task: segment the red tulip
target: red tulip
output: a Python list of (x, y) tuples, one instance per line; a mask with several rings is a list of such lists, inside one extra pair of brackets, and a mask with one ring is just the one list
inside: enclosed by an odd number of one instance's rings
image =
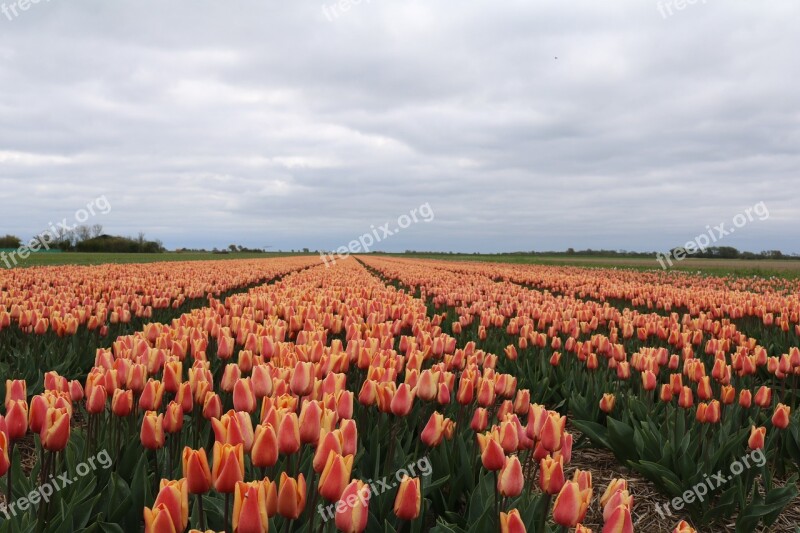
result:
[(370, 491), (369, 486), (359, 480), (353, 480), (345, 489), (342, 494), (339, 502), (336, 507), (335, 524), (338, 529), (345, 533), (360, 533), (366, 529), (367, 521), (369, 512), (368, 510), (370, 495)]
[(188, 446), (184, 448), (182, 455), (182, 472), (185, 479), (188, 492), (192, 494), (204, 494), (211, 488), (212, 478), (205, 449), (201, 448), (195, 451)]

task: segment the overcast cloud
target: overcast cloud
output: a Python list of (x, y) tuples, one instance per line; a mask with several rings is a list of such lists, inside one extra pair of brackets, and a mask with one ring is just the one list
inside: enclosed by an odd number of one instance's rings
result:
[(677, 246), (763, 200), (770, 219), (750, 223), (723, 242), (741, 249), (800, 252), (800, 71), (798, 67), (800, 1), (701, 0), (671, 14), (651, 0), (456, 1), (364, 0), (344, 13), (334, 1), (42, 0), (22, 12), (18, 0), (0, 0), (17, 9), (0, 16), (0, 231), (27, 237), (105, 194), (113, 211), (90, 221), (103, 224), (107, 233), (135, 235), (140, 230), (172, 247), (225, 247), (232, 242), (255, 247), (333, 249), (427, 201), (435, 212), (434, 222), (415, 224), (381, 243), (380, 249), (477, 251), (562, 250), (568, 247), (655, 250)]

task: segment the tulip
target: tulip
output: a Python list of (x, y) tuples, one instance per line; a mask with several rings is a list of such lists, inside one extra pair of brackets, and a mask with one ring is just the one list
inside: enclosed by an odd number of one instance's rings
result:
[(498, 474), (497, 483), (497, 489), (500, 494), (506, 497), (515, 497), (521, 494), (524, 484), (524, 479), (521, 465), (518, 457), (514, 455), (506, 458), (504, 465)]
[(295, 366), (291, 377), (290, 386), (292, 393), (298, 396), (306, 396), (312, 391), (314, 384), (314, 363), (298, 361)]
[(344, 489), (350, 481), (353, 459), (353, 455), (343, 456), (337, 454), (333, 451), (330, 451), (324, 468), (320, 476), (318, 487), (319, 493), (325, 498), (330, 501), (338, 501)]
[(481, 451), (481, 458), (483, 467), (490, 471), (498, 471), (505, 465), (505, 454), (501, 446), (496, 437), (490, 434), (486, 435), (478, 433), (477, 437)]
[(116, 389), (112, 399), (112, 412), (115, 416), (122, 417), (126, 417), (131, 413), (133, 406), (133, 392), (130, 390)]
[(402, 520), (414, 520), (419, 516), (421, 505), (421, 494), (420, 479), (403, 476), (394, 503), (394, 512), (397, 517)]
[(320, 473), (324, 470), (330, 453), (341, 455), (348, 455), (343, 453), (343, 435), (341, 429), (329, 432), (325, 432), (319, 441), (312, 462), (312, 466), (315, 472)]
[(186, 414), (190, 413), (193, 409), (194, 405), (194, 399), (190, 382), (184, 382), (179, 385), (175, 400), (179, 404), (181, 405), (182, 411)]
[(444, 437), (445, 425), (445, 420), (443, 415), (436, 410), (430, 417), (428, 422), (420, 435), (420, 440), (429, 447), (436, 447), (441, 443)]
[(790, 422), (790, 407), (779, 402), (775, 408), (774, 413), (772, 417), (772, 422), (773, 426), (779, 429), (786, 429)]
[(93, 414), (98, 414), (104, 412), (107, 396), (107, 392), (105, 386), (101, 385), (94, 385), (87, 387), (86, 408), (88, 413)]
[(168, 404), (163, 422), (165, 432), (171, 434), (180, 432), (183, 426), (183, 411), (181, 405), (174, 401), (172, 401)]
[(553, 411), (550, 411), (544, 421), (541, 432), (539, 436), (545, 449), (552, 452), (560, 449), (561, 443), (561, 439), (565, 424), (566, 418)]
[(188, 524), (189, 513), (188, 494), (186, 480), (172, 481), (162, 479), (160, 483), (160, 489), (158, 494), (154, 503), (154, 508), (165, 507), (172, 519), (175, 531), (180, 532), (184, 531)]
[(660, 400), (666, 403), (671, 402), (673, 395), (673, 390), (669, 384), (662, 384), (660, 392)]
[(145, 410), (157, 410), (160, 408), (164, 389), (163, 385), (160, 381), (150, 378), (146, 383), (139, 399), (139, 408)]
[(628, 491), (628, 485), (626, 479), (616, 478), (612, 478), (603, 494), (600, 499), (600, 503), (601, 507), (606, 507), (611, 499), (617, 492), (622, 491)]
[(770, 406), (772, 402), (772, 391), (769, 387), (765, 386), (761, 386), (757, 392), (755, 396), (755, 403), (760, 407), (765, 408)]
[(582, 502), (583, 498), (578, 483), (573, 481), (567, 481), (564, 485), (555, 500), (552, 512), (554, 522), (565, 527), (574, 527), (580, 521)]
[(602, 531), (602, 533), (633, 533), (634, 531), (629, 507), (625, 505), (619, 505), (612, 511), (610, 515), (605, 521)]
[(672, 533), (698, 533), (689, 523), (684, 520), (681, 520), (674, 529)]
[(77, 402), (83, 399), (84, 395), (84, 390), (80, 382), (76, 380), (73, 380), (69, 382), (68, 386), (70, 397), (73, 402)]
[(397, 389), (390, 403), (390, 411), (396, 416), (406, 416), (412, 410), (415, 396), (415, 391), (410, 388), (407, 384), (403, 383)]
[(164, 364), (162, 381), (164, 385), (164, 391), (172, 393), (176, 393), (180, 384), (182, 381), (182, 361), (169, 361)]
[(202, 412), (203, 416), (207, 421), (215, 418), (220, 418), (222, 414), (222, 405), (220, 397), (215, 393), (210, 391), (207, 392), (203, 401), (203, 408)]
[(188, 446), (184, 448), (182, 455), (182, 472), (185, 479), (188, 492), (192, 494), (204, 494), (211, 488), (212, 478), (205, 449), (201, 448), (195, 451)]
[(28, 427), (28, 407), (25, 400), (10, 400), (6, 407), (7, 411), (5, 417), (7, 432), (10, 441), (14, 441), (23, 437), (27, 431)]
[(678, 403), (681, 408), (687, 409), (693, 407), (693, 395), (692, 390), (688, 387), (684, 386), (681, 391), (679, 398)]
[(518, 510), (513, 508), (509, 513), (501, 512), (500, 515), (500, 533), (526, 533), (526, 529)]
[(549, 455), (540, 460), (539, 485), (542, 491), (548, 494), (553, 495), (558, 494), (561, 490), (565, 482), (565, 478), (563, 468), (563, 461), (555, 459)]
[(739, 405), (744, 408), (749, 409), (752, 403), (752, 392), (746, 389), (740, 390), (739, 399)]
[(605, 521), (609, 521), (617, 507), (624, 506), (629, 509), (633, 508), (633, 498), (627, 490), (618, 489), (607, 499), (604, 505), (601, 504), (603, 508), (603, 517)]
[(301, 443), (298, 417), (296, 413), (291, 412), (284, 415), (279, 423), (277, 436), (278, 438), (278, 445), (280, 453), (286, 455), (291, 455), (295, 453), (300, 449)]
[(614, 409), (616, 398), (613, 393), (605, 393), (601, 399), (599, 405), (601, 410), (605, 413), (610, 414)]
[(152, 508), (144, 507), (144, 521), (145, 525), (144, 530), (145, 533), (177, 533), (173, 519), (166, 505), (160, 504)]
[(298, 420), (301, 444), (306, 444), (311, 443), (316, 444), (319, 439), (321, 428), (322, 407), (318, 401), (308, 401), (304, 402)]
[(215, 441), (213, 449), (212, 482), (215, 489), (221, 493), (233, 493), (237, 482), (243, 481), (245, 465), (244, 460), (244, 451), (242, 443), (234, 445)]
[(349, 419), (345, 419), (340, 422), (340, 430), (342, 434), (342, 454), (347, 455), (355, 455), (357, 450), (358, 438), (358, 433), (356, 421)]
[(5, 432), (0, 431), (0, 478), (7, 473), (10, 467), (10, 459), (8, 453), (9, 449), (9, 445), (8, 438)]
[(262, 468), (274, 466), (278, 459), (278, 442), (276, 433), (273, 426), (269, 423), (256, 426), (253, 445), (250, 454), (253, 465)]
[(472, 381), (464, 376), (462, 374), (457, 392), (456, 397), (457, 402), (461, 405), (468, 405), (472, 403), (474, 396), (475, 389)]
[(211, 421), (215, 436), (215, 440), (222, 443), (233, 444), (243, 444), (245, 453), (249, 453), (252, 447), (254, 438), (254, 432), (251, 419), (249, 414), (245, 412), (236, 412), (231, 410), (217, 419), (212, 419)]
[(62, 451), (66, 447), (70, 434), (70, 417), (66, 409), (62, 408), (51, 408), (47, 408), (43, 426), (40, 433), (41, 442), (44, 449), (53, 452)]
[(257, 403), (253, 385), (249, 377), (237, 380), (233, 388), (233, 403), (235, 411), (241, 411), (251, 413), (255, 411)]
[(267, 533), (269, 526), (269, 518), (267, 506), (267, 484), (263, 481), (254, 481), (249, 483), (237, 482), (235, 489), (232, 519), (232, 528), (234, 533)]
[(751, 432), (748, 441), (748, 447), (752, 450), (763, 449), (765, 441), (766, 431), (766, 427), (759, 427), (751, 426)]
[(48, 408), (53, 407), (55, 403), (54, 394), (48, 390), (44, 394), (32, 396), (29, 411), (29, 428), (32, 432), (39, 433), (42, 429)]
[(475, 432), (481, 432), (485, 430), (488, 425), (488, 412), (485, 408), (479, 407), (475, 410), (470, 426)]
[(643, 389), (646, 391), (650, 391), (655, 390), (657, 384), (657, 380), (655, 374), (649, 370), (645, 370), (641, 375)]
[(305, 479), (302, 473), (296, 479), (289, 477), (285, 472), (281, 472), (280, 485), (277, 498), (277, 513), (285, 518), (292, 520), (297, 519), (302, 513), (305, 507), (306, 497), (306, 484)]
[(140, 439), (143, 446), (148, 449), (155, 450), (162, 448), (164, 446), (165, 438), (163, 424), (164, 415), (156, 413), (155, 411), (146, 411), (144, 415), (140, 435)]
[(368, 509), (370, 496), (370, 491), (369, 486), (359, 480), (354, 480), (344, 489), (340, 500), (336, 507), (335, 526), (344, 533), (360, 533), (366, 529), (367, 522), (369, 511)]
[(14, 380), (6, 379), (6, 393), (4, 406), (5, 405), (8, 410), (9, 402), (20, 400), (27, 401), (27, 384), (25, 380)]

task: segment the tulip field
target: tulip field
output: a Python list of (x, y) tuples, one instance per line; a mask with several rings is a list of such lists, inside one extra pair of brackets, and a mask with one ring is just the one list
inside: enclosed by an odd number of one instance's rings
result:
[[(713, 276), (676, 272), (408, 259), (371, 254), (324, 264), (315, 256), (119, 265), (37, 267), (0, 271), (0, 377), (4, 407), (0, 421), (0, 532), (335, 532), (678, 532), (799, 532), (800, 425), (796, 395), (800, 370), (800, 280), (784, 278)], [(587, 458), (600, 454), (614, 463), (613, 475)]]

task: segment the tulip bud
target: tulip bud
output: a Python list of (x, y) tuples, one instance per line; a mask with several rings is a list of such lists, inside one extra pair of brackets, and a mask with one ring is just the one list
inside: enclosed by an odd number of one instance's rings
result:
[(772, 417), (772, 422), (773, 426), (779, 429), (786, 429), (790, 422), (790, 412), (791, 408), (789, 406), (779, 403), (776, 407), (774, 413)]
[(281, 472), (280, 485), (277, 498), (277, 513), (285, 518), (292, 520), (297, 519), (302, 513), (305, 507), (306, 497), (306, 483), (303, 473), (299, 474), (298, 479), (290, 478), (285, 472)]
[(140, 435), (140, 439), (143, 446), (148, 449), (156, 450), (164, 447), (165, 438), (163, 426), (163, 414), (158, 414), (154, 411), (147, 411), (144, 415)]
[(340, 501), (346, 503), (342, 505), (337, 504), (335, 519), (335, 524), (338, 529), (345, 533), (360, 533), (366, 529), (369, 512), (368, 508), (370, 496), (370, 491), (369, 486), (359, 480), (354, 480), (343, 490)]
[(517, 456), (515, 455), (506, 458), (505, 463), (498, 475), (497, 484), (497, 489), (500, 494), (506, 497), (515, 497), (521, 494), (524, 484), (524, 479), (521, 464)]
[(245, 464), (244, 461), (244, 449), (242, 444), (223, 444), (217, 441), (214, 443), (213, 454), (212, 481), (214, 487), (218, 492), (225, 493), (233, 493), (237, 482), (243, 481)]
[(48, 408), (40, 434), (41, 442), (43, 448), (49, 451), (54, 452), (63, 450), (66, 446), (70, 435), (70, 417), (66, 409), (62, 408)]
[(235, 533), (267, 532), (269, 528), (269, 520), (267, 498), (268, 486), (269, 482), (261, 481), (254, 481), (247, 483), (239, 481), (235, 487), (232, 521), (232, 528)]
[(211, 472), (209, 466), (205, 449), (194, 450), (187, 446), (184, 449), (182, 455), (182, 471), (185, 479), (188, 492), (192, 494), (204, 494), (210, 489), (212, 480)]
[(414, 520), (419, 516), (421, 505), (421, 494), (420, 479), (403, 476), (394, 503), (394, 512), (396, 516), (402, 520)]
[(269, 423), (256, 426), (253, 445), (250, 454), (253, 465), (261, 468), (274, 466), (278, 459), (278, 442), (276, 433), (273, 426)]

